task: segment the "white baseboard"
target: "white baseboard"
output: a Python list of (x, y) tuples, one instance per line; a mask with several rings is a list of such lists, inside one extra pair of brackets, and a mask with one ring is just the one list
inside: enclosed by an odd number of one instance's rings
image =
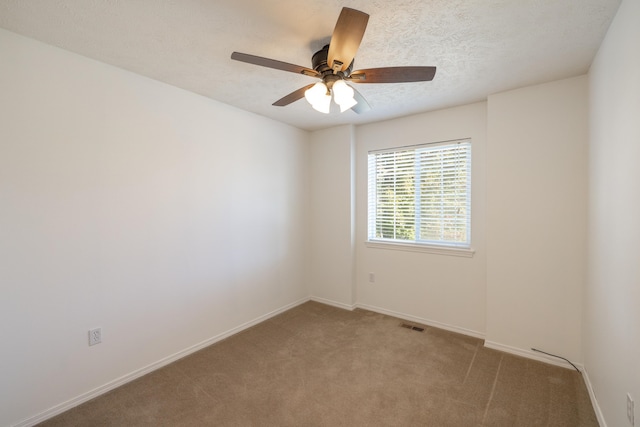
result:
[(604, 418), (604, 416), (598, 402), (590, 380), (586, 367), (582, 369), (583, 374), (583, 378), (588, 391), (589, 395), (596, 417), (600, 427), (607, 427), (607, 424)]
[(310, 300), (310, 298), (303, 298), (264, 315), (258, 317), (250, 321), (187, 348), (114, 380), (33, 416), (12, 425), (12, 427), (29, 427), (44, 421), (94, 398), (156, 370), (206, 347), (244, 330)]
[(379, 313), (425, 325), (432, 326), (441, 329), (470, 336), (477, 338), (484, 339), (484, 334), (480, 332), (464, 328), (435, 321), (390, 310), (375, 306), (365, 304), (357, 303), (354, 308), (359, 308)]
[(327, 299), (315, 296), (310, 296), (309, 300), (328, 305), (352, 311), (356, 308), (356, 306)]
[[(542, 353), (535, 352), (532, 350), (526, 350), (486, 340), (484, 346), (488, 348), (500, 351), (546, 363), (570, 369), (575, 369), (569, 363), (561, 359), (546, 355)], [(584, 371), (584, 367), (579, 363), (573, 363), (582, 372)]]

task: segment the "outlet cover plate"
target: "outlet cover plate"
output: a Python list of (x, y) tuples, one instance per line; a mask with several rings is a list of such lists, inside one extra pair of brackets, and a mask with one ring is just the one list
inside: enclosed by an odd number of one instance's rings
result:
[(101, 343), (101, 328), (97, 328), (89, 330), (89, 346), (92, 346)]

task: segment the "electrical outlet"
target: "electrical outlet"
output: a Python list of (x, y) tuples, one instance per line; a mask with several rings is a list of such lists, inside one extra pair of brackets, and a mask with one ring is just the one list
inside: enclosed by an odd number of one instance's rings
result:
[(370, 283), (374, 283), (375, 281), (375, 273), (371, 272), (369, 274), (369, 281)]
[(89, 346), (92, 346), (101, 343), (101, 328), (97, 328), (89, 330)]
[(627, 417), (629, 422), (631, 426), (634, 426), (634, 402), (630, 394), (628, 392), (627, 394)]

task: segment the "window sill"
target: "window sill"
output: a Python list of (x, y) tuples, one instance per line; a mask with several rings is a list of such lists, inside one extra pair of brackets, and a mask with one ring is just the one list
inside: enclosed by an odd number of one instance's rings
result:
[(472, 258), (476, 250), (469, 248), (460, 248), (456, 247), (440, 246), (417, 244), (392, 242), (374, 241), (365, 242), (366, 247), (370, 248), (394, 250), (415, 252), (419, 252), (450, 256), (465, 257)]

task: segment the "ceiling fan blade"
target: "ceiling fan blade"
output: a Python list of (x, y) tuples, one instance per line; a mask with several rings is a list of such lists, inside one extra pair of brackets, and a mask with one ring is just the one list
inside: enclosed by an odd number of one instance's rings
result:
[(356, 90), (352, 88), (354, 91), (354, 98), (357, 102), (357, 104), (351, 108), (351, 110), (358, 114), (361, 114), (370, 110), (371, 110), (371, 107), (362, 95), (361, 93)]
[(436, 71), (436, 67), (426, 66), (408, 66), (404, 67), (390, 67), (366, 69), (353, 71), (347, 79), (354, 83), (397, 83), (408, 82), (429, 81), (433, 80)]
[(304, 97), (307, 90), (316, 84), (314, 83), (301, 88), (285, 96), (272, 104), (274, 106), (285, 106), (290, 104)]
[(285, 71), (316, 77), (320, 77), (319, 73), (314, 70), (297, 65), (271, 59), (248, 54), (236, 52), (232, 52), (231, 59), (252, 64), (275, 69)]
[[(343, 71), (347, 69), (353, 60), (362, 40), (369, 19), (369, 15), (363, 12), (350, 8), (344, 7), (341, 12), (332, 35), (327, 58), (327, 62), (328, 66), (337, 71)], [(340, 64), (334, 62), (339, 60)]]

